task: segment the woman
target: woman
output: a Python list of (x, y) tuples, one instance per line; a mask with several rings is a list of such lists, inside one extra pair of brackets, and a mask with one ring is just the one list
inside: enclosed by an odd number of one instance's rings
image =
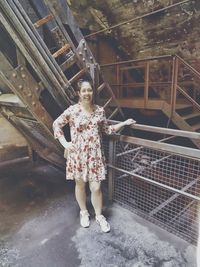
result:
[[(102, 202), (101, 181), (106, 179), (105, 158), (102, 149), (101, 133), (111, 134), (116, 132), (126, 125), (130, 125), (136, 122), (132, 119), (129, 119), (123, 122), (121, 122), (115, 125), (109, 126), (106, 121), (104, 109), (97, 105), (93, 104), (93, 90), (89, 81), (83, 80), (78, 81), (78, 88), (79, 102), (76, 104), (69, 107), (54, 121), (53, 126), (55, 138), (57, 138), (63, 146), (67, 154), (66, 175), (66, 179), (75, 180), (76, 185), (75, 188), (75, 193), (76, 199), (80, 208), (80, 223), (82, 227), (89, 227), (90, 222), (89, 215), (86, 205), (86, 193), (85, 188), (86, 182), (89, 182), (89, 187), (91, 191), (91, 201), (95, 211), (96, 221), (100, 226), (103, 232), (110, 232), (110, 226), (106, 219), (102, 214)], [(67, 142), (62, 131), (62, 127), (69, 123), (71, 132), (71, 142)]]

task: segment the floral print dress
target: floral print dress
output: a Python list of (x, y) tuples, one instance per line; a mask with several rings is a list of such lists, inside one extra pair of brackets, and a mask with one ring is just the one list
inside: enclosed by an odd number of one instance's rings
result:
[(68, 153), (67, 157), (66, 166), (66, 179), (72, 180), (77, 179), (81, 179), (86, 182), (89, 181), (98, 181), (105, 180), (106, 176), (105, 159), (104, 154), (102, 148), (102, 133), (109, 134), (114, 133), (114, 129), (111, 125), (109, 126), (106, 120), (104, 108), (94, 104), (94, 109), (92, 113), (88, 115), (83, 112), (82, 108), (80, 103), (68, 107), (54, 122), (53, 125), (54, 135), (56, 139), (64, 135), (62, 128), (68, 123), (69, 123), (71, 134), (71, 141), (74, 147), (73, 151)]

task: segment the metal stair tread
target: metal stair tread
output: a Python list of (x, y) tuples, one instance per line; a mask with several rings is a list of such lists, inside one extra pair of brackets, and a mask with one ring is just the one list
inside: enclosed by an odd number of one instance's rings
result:
[(176, 105), (176, 109), (175, 107), (176, 111), (178, 109), (190, 108), (194, 107), (190, 104), (181, 103), (177, 103)]
[(191, 126), (194, 131), (196, 131), (196, 130), (200, 129), (200, 123), (198, 123), (198, 124)]
[(195, 117), (200, 116), (200, 112), (195, 112), (188, 114), (181, 117), (185, 120), (190, 119)]

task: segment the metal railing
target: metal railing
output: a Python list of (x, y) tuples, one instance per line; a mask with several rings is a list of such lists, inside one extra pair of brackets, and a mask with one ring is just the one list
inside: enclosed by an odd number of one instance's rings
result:
[[(196, 149), (180, 146), (133, 137), (121, 135), (115, 135), (105, 140), (105, 149), (108, 159), (108, 175), (109, 199), (115, 201), (147, 219), (188, 241), (192, 243), (196, 243), (198, 236), (198, 218), (197, 210), (200, 203), (200, 151)], [(159, 131), (176, 136), (182, 136), (190, 138), (199, 139), (199, 133), (175, 130), (149, 126), (135, 125), (135, 128), (143, 128), (143, 130)]]
[(200, 80), (200, 73), (194, 68), (177, 55), (165, 55), (137, 60), (132, 60), (117, 62), (101, 65), (102, 69), (110, 70), (109, 75), (109, 80), (111, 80), (111, 85), (118, 98), (136, 97), (138, 96), (144, 98), (144, 108), (147, 108), (150, 98), (166, 100), (170, 104), (171, 110), (171, 116), (173, 116), (177, 103), (188, 103), (196, 109), (200, 110), (200, 92), (199, 88)]

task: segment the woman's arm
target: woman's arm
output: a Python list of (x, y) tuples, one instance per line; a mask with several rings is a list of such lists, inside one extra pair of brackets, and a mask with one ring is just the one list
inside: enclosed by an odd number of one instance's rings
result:
[(123, 122), (121, 122), (117, 124), (113, 125), (109, 125), (106, 119), (105, 112), (104, 108), (103, 110), (102, 108), (102, 115), (101, 130), (102, 132), (108, 135), (113, 134), (120, 130), (122, 127), (134, 124), (136, 123), (136, 121), (132, 119), (128, 119)]
[(61, 144), (65, 149), (70, 150), (74, 149), (72, 142), (68, 142), (65, 138), (64, 136), (60, 136), (58, 139)]
[(136, 123), (136, 121), (132, 119), (127, 119), (126, 121), (118, 123), (119, 124), (113, 125), (112, 126), (115, 132), (119, 131), (122, 127), (131, 125)]

